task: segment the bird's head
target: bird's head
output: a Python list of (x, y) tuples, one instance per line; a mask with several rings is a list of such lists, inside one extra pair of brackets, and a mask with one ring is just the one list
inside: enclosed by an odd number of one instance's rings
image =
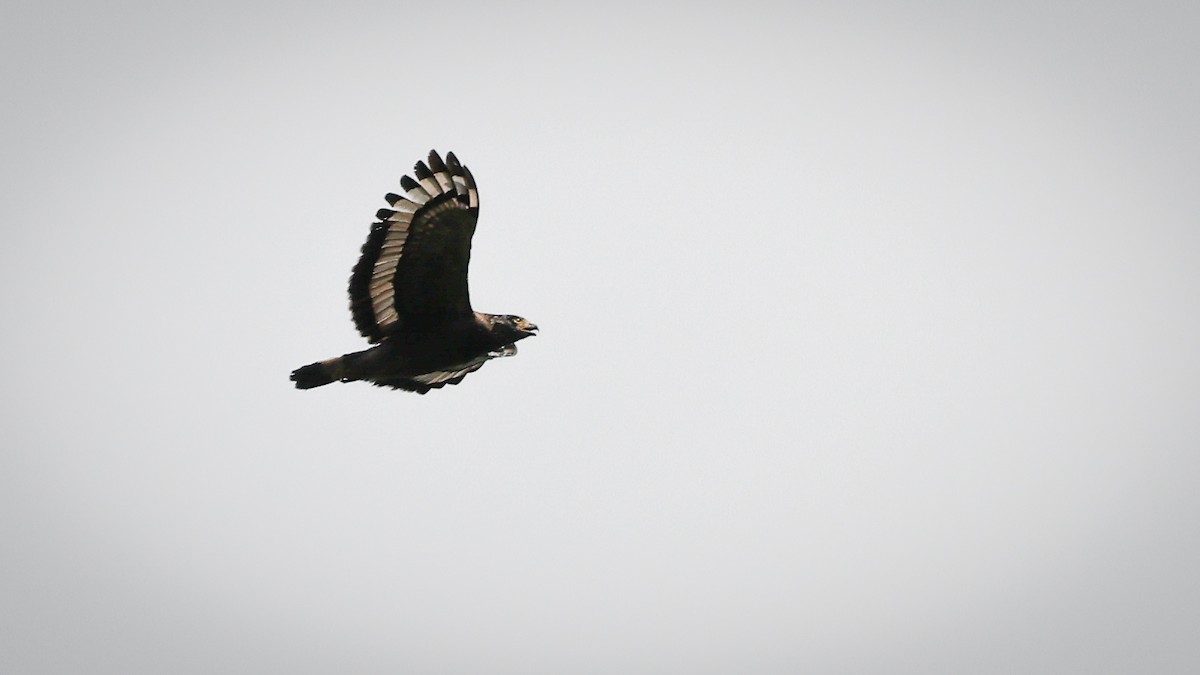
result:
[(521, 317), (513, 315), (505, 315), (504, 319), (513, 329), (521, 333), (521, 337), (526, 337), (536, 335), (538, 331), (538, 327), (534, 324)]
[(492, 315), (492, 332), (500, 335), (507, 342), (513, 342), (537, 334), (539, 327), (521, 317), (513, 315)]

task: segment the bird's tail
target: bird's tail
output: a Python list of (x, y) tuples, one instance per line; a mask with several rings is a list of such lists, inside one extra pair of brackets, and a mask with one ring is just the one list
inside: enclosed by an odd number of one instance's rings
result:
[(307, 365), (296, 370), (291, 373), (290, 379), (295, 382), (298, 389), (309, 389), (325, 385), (341, 379), (346, 374), (342, 356), (335, 358)]

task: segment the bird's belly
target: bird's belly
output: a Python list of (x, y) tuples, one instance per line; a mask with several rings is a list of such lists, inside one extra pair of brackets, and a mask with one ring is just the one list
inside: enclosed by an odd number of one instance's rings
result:
[(429, 336), (428, 338), (416, 337), (388, 341), (362, 353), (365, 358), (361, 361), (362, 368), (379, 377), (410, 377), (436, 371), (451, 369), (488, 352), (488, 346), (471, 344), (470, 340), (446, 336)]

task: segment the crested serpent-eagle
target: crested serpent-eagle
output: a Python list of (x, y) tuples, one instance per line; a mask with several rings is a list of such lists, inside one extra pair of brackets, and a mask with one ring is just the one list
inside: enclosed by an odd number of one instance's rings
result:
[(390, 209), (380, 209), (349, 282), (350, 307), (356, 328), (375, 347), (303, 366), (290, 374), (298, 389), (309, 389), (334, 382), (368, 381), (372, 384), (421, 393), (457, 383), (492, 359), (517, 354), (516, 342), (537, 333), (537, 326), (515, 315), (494, 315), (473, 311), (469, 298), (467, 273), (472, 239), (479, 211), (478, 193), (472, 173), (449, 152), (444, 162), (436, 151), (429, 152), (428, 161), (415, 164), (415, 180), (407, 175), (399, 181), (405, 195), (386, 194)]

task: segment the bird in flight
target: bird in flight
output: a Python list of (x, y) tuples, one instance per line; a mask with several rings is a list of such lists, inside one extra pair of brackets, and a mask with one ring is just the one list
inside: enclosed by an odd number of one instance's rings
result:
[(380, 209), (349, 282), (350, 307), (357, 330), (375, 347), (303, 366), (290, 374), (298, 389), (309, 389), (334, 382), (367, 381), (373, 384), (425, 394), (429, 390), (457, 384), (491, 359), (516, 355), (516, 342), (537, 333), (537, 326), (516, 315), (494, 315), (473, 311), (469, 298), (467, 274), (472, 239), (479, 212), (478, 188), (470, 171), (450, 152), (444, 161), (436, 151), (430, 151), (427, 162), (416, 162), (413, 178), (405, 175), (400, 182), (404, 195), (386, 194), (390, 209)]

